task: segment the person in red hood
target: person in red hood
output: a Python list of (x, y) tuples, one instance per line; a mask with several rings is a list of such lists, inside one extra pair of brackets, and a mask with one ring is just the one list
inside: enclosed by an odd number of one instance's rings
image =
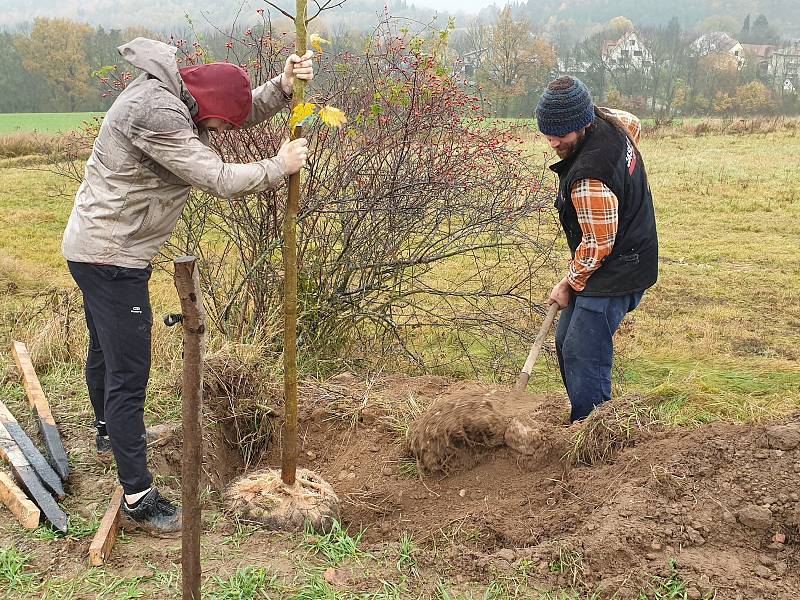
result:
[(89, 339), (86, 373), (88, 392), (94, 411), (98, 453), (113, 454), (124, 495), (121, 507), (124, 525), (164, 535), (181, 530), (181, 511), (152, 487), (153, 478), (147, 467), (147, 437), (144, 422), (144, 404), (151, 363), (151, 338), (152, 316), (148, 285), (152, 269), (151, 261), (171, 235), (193, 187), (226, 199), (252, 194), (282, 184), (285, 176), (298, 172), (306, 163), (309, 147), (305, 138), (284, 143), (275, 157), (244, 164), (226, 163), (209, 146), (209, 132), (245, 127), (263, 122), (288, 106), (296, 79), (313, 79), (311, 52), (302, 57), (290, 55), (281, 74), (252, 91), (248, 73), (236, 65), (219, 63), (177, 68), (176, 48), (154, 40), (138, 38), (118, 49), (123, 57), (143, 72), (117, 98), (103, 119), (63, 238), (62, 251), (71, 274), (82, 292)]

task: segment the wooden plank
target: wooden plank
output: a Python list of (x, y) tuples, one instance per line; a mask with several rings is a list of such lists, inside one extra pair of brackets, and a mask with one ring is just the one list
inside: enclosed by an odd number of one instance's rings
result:
[(68, 520), (67, 516), (48, 492), (43, 486), (38, 476), (18, 447), (15, 442), (2, 423), (0, 423), (0, 455), (9, 465), (17, 481), (39, 507), (47, 520), (55, 527), (66, 534), (68, 526)]
[(25, 494), (6, 473), (0, 471), (0, 499), (16, 517), (22, 526), (26, 529), (35, 529), (38, 527), (41, 514), (39, 510), (34, 503), (29, 500)]
[(179, 257), (174, 260), (174, 282), (181, 302), (183, 337), (182, 416), (183, 435), (182, 488), (182, 568), (183, 600), (200, 600), (201, 596), (201, 508), (199, 496), (199, 486), (202, 458), (202, 384), (205, 318), (196, 257)]
[(23, 384), (30, 404), (36, 415), (39, 428), (53, 467), (63, 481), (70, 475), (69, 461), (48, 402), (34, 369), (26, 346), (23, 342), (14, 341), (12, 345), (12, 353), (23, 380)]
[(61, 501), (65, 496), (65, 492), (60, 478), (19, 424), (16, 419), (0, 399), (0, 421), (4, 426), (37, 474), (45, 486), (52, 493)]
[(89, 547), (89, 555), (90, 563), (95, 566), (103, 566), (110, 556), (118, 533), (121, 517), (121, 504), (123, 496), (123, 488), (118, 485), (113, 494), (108, 507), (100, 523), (100, 525)]

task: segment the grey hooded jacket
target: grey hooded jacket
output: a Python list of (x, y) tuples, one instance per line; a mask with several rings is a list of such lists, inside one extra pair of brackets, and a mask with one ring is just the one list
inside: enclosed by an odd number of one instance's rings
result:
[[(207, 133), (197, 128), (191, 119), (198, 106), (181, 79), (175, 57), (176, 48), (158, 41), (138, 38), (119, 48), (121, 56), (143, 72), (120, 95), (106, 114), (85, 169), (84, 180), (78, 190), (62, 243), (62, 252), (66, 260), (138, 268), (145, 268), (170, 236), (186, 203), (192, 186), (219, 197), (230, 198), (257, 192), (281, 184), (284, 176), (283, 159), (276, 158), (245, 164), (224, 163), (208, 145)], [(288, 105), (289, 97), (283, 93), (278, 77), (253, 90), (253, 104), (246, 126), (268, 119)]]

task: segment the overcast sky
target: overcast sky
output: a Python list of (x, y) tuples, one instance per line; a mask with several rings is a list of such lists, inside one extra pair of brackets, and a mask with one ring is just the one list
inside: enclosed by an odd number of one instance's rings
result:
[(431, 8), (446, 11), (456, 12), (460, 10), (466, 12), (477, 13), (481, 8), (495, 4), (499, 5), (504, 3), (498, 3), (491, 0), (411, 0), (411, 3), (421, 7)]

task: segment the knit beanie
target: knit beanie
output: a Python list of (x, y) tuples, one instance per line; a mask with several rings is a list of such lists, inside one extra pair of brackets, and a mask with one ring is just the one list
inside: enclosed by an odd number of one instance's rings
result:
[(252, 108), (251, 82), (247, 72), (239, 66), (228, 63), (219, 62), (180, 68), (180, 74), (187, 88), (195, 99), (200, 110), (192, 119), (196, 122), (215, 117), (223, 119), (238, 128), (243, 126)]
[(593, 122), (594, 114), (594, 105), (590, 92), (584, 83), (577, 78), (569, 76), (562, 76), (549, 83), (537, 105), (536, 116), (538, 127), (543, 134), (560, 137), (585, 128)]

